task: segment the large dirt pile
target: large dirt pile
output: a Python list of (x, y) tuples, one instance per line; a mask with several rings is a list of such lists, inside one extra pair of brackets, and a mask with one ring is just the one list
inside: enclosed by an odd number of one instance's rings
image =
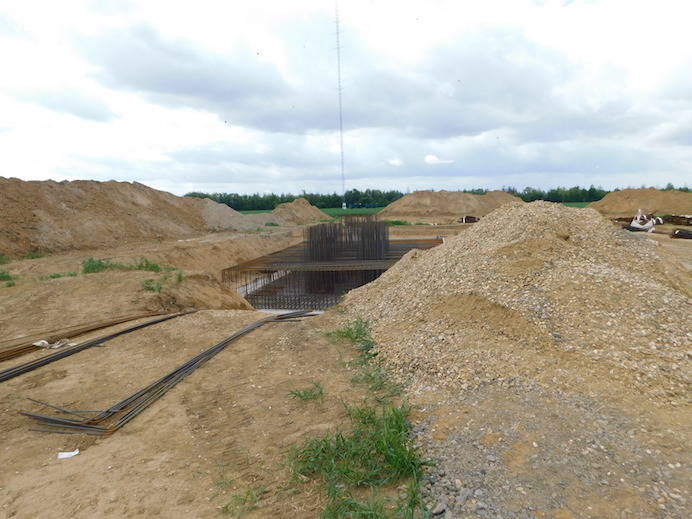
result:
[(317, 223), (321, 221), (331, 219), (330, 216), (324, 213), (314, 206), (313, 206), (304, 198), (298, 198), (292, 202), (279, 204), (271, 213), (274, 217), (283, 223), (290, 224), (304, 224)]
[(380, 217), (386, 219), (432, 219), (451, 220), (465, 215), (480, 217), (486, 215), (502, 205), (511, 202), (523, 203), (521, 199), (503, 191), (493, 191), (482, 195), (453, 191), (446, 191), (417, 191), (407, 195), (389, 205), (379, 213)]
[(646, 189), (626, 189), (609, 193), (601, 200), (588, 205), (602, 214), (613, 218), (634, 216), (640, 208), (647, 214), (665, 215), (674, 214), (692, 214), (692, 193), (674, 190), (664, 191), (653, 188)]
[(46, 181), (24, 181), (13, 178), (8, 179), (0, 177), (0, 254), (19, 255), (35, 250), (61, 250), (110, 246), (130, 241), (187, 237), (214, 230), (254, 228), (254, 224), (247, 222), (244, 216), (228, 207), (210, 200), (176, 196), (138, 183), (83, 181), (62, 182)]
[(607, 379), (622, 380), (625, 388), (668, 401), (680, 401), (689, 387), (689, 374), (684, 368), (691, 335), (686, 317), (692, 312), (690, 275), (655, 242), (614, 227), (593, 209), (575, 209), (545, 202), (518, 205), (510, 204), (501, 207), (467, 230), (428, 252), (413, 251), (376, 281), (350, 293), (343, 302), (348, 314), (372, 320), (380, 358), (399, 379), (430, 386), (475, 387), (491, 382), (511, 385), (517, 380), (542, 381), (555, 386), (571, 387), (602, 368)]

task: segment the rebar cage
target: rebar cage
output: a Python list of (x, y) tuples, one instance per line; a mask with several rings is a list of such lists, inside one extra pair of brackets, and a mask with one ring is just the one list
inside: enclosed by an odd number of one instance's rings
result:
[(430, 248), (440, 244), (441, 240), (389, 240), (389, 226), (372, 216), (352, 216), (343, 218), (339, 223), (322, 224), (306, 228), (303, 242), (295, 246), (222, 270), (222, 282), (225, 287), (235, 290), (256, 308), (275, 309), (325, 309), (338, 303), (341, 297), (348, 291), (373, 281), (410, 250), (416, 248)]

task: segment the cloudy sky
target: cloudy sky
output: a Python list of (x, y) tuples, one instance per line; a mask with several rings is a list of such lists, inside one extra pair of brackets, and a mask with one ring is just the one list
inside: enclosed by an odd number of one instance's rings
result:
[[(676, 184), (692, 186), (692, 3), (688, 0), (474, 0), (468, 1), (340, 0), (346, 188), (444, 189), (574, 185), (630, 186)], [(25, 179), (134, 180), (179, 194), (191, 191), (265, 192), (340, 191), (338, 119), (334, 1), (82, 0), (7, 1), (0, 2), (0, 175)]]

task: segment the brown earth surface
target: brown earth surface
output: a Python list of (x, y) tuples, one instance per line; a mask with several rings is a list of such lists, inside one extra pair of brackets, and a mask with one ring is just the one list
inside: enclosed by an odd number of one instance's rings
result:
[(315, 222), (330, 218), (301, 198), (291, 203), (278, 206), (271, 214), (244, 215), (212, 200), (190, 197), (180, 197), (133, 182), (63, 181), (25, 181), (18, 179), (0, 177), (0, 255), (18, 257), (31, 252), (49, 252), (118, 246), (124, 243), (192, 237), (223, 230), (237, 230), (246, 231), (260, 229), (268, 223), (290, 226)]
[[(188, 307), (226, 309), (249, 308), (247, 302), (236, 293), (225, 289), (220, 284), (220, 273), (222, 269), (295, 244), (301, 240), (298, 231), (264, 228), (261, 232), (249, 234), (227, 232), (186, 239), (123, 245), (115, 248), (65, 252), (35, 259), (13, 261), (1, 267), (14, 277), (15, 286), (10, 287), (0, 284), (0, 327), (3, 339), (11, 338), (113, 318), (143, 311), (169, 312)], [(144, 258), (163, 267), (175, 269), (161, 272), (109, 270), (91, 274), (81, 274), (82, 261), (90, 257), (110, 260), (116, 263), (131, 265)], [(161, 292), (145, 291), (141, 283), (147, 279), (164, 282)], [(79, 274), (73, 277), (63, 277), (55, 279), (40, 279), (53, 274), (71, 272)], [(183, 281), (178, 282), (178, 271)]]
[(301, 225), (305, 224), (318, 223), (326, 220), (331, 221), (331, 217), (310, 204), (305, 198), (298, 198), (292, 202), (279, 204), (272, 212), (272, 216), (276, 218), (278, 222), (286, 224), (294, 224)]
[[(0, 518), (185, 517), (225, 517), (219, 508), (251, 489), (260, 496), (257, 508), (242, 517), (318, 517), (326, 499), (319, 485), (293, 481), (287, 467), (289, 448), (308, 435), (324, 434), (347, 421), (342, 402), (357, 403), (364, 394), (350, 383), (351, 372), (342, 365), (353, 353), (328, 341), (320, 327), (312, 322), (268, 324), (233, 343), (182, 382), (125, 427), (108, 438), (30, 432), (31, 422), (18, 411), (52, 412), (25, 399), (32, 398), (75, 409), (100, 409), (108, 406), (139, 389), (250, 322), (267, 316), (259, 312), (207, 310), (162, 323), (111, 341), (0, 385), (1, 438), (0, 456)], [(304, 402), (291, 398), (288, 391), (307, 387), (313, 382), (322, 383), (325, 393), (324, 401)], [(80, 454), (71, 459), (57, 460), (57, 452), (80, 449)], [(236, 516), (232, 506), (230, 517)]]
[(470, 216), (481, 217), (486, 215), (502, 205), (510, 202), (523, 203), (521, 199), (502, 191), (493, 191), (482, 195), (453, 191), (443, 191), (417, 191), (407, 195), (387, 206), (377, 215), (382, 219), (429, 223), (453, 223), (462, 216)]
[[(319, 484), (292, 480), (286, 459), (291, 446), (306, 436), (321, 435), (346, 423), (342, 401), (357, 402), (366, 394), (350, 382), (349, 347), (328, 341), (323, 333), (359, 316), (370, 320), (377, 345), (377, 361), (406, 386), (404, 397), (412, 403), (415, 442), (437, 464), (426, 472), (424, 490), (431, 509), (444, 502), (442, 518), (687, 518), (690, 514), (690, 465), (689, 358), (692, 243), (622, 231), (591, 210), (537, 203), (504, 206), (431, 251), (413, 251), (376, 282), (351, 292), (344, 304), (320, 316), (297, 323), (272, 323), (236, 341), (110, 438), (30, 433), (30, 423), (18, 410), (43, 411), (26, 397), (76, 409), (102, 409), (143, 386), (265, 313), (241, 310), (244, 300), (220, 288), (217, 277), (222, 268), (298, 243), (301, 229), (266, 228), (254, 233), (226, 233), (51, 255), (1, 266), (17, 277), (15, 287), (0, 286), (0, 327), (5, 337), (91, 322), (143, 309), (210, 308), (132, 333), (0, 384), (0, 467), (0, 517), (225, 517), (220, 508), (251, 488), (260, 496), (256, 507), (242, 517), (319, 517), (327, 498)], [(143, 291), (140, 282), (163, 274), (137, 271), (112, 271), (48, 280), (39, 278), (55, 272), (78, 271), (83, 259), (90, 256), (129, 264), (141, 258), (183, 270), (184, 280), (176, 284), (175, 270), (159, 294)], [(302, 403), (287, 393), (315, 381), (325, 386), (323, 403)], [(82, 450), (74, 459), (57, 460), (58, 451)], [(104, 335), (130, 323), (84, 335), (82, 339)], [(23, 361), (46, 354), (41, 351), (22, 357)], [(0, 370), (16, 364), (16, 360), (0, 363)]]
[(615, 218), (624, 217), (633, 217), (641, 208), (646, 214), (665, 215), (683, 215), (692, 214), (692, 193), (674, 190), (664, 191), (653, 188), (645, 189), (626, 189), (609, 193), (601, 200), (589, 204), (590, 207), (609, 217)]

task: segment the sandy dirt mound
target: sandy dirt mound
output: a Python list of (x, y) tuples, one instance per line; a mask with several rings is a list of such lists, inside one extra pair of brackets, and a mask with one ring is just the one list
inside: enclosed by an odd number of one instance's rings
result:
[[(508, 205), (492, 213), (464, 233), (447, 239), (445, 244), (427, 252), (413, 251), (376, 281), (347, 295), (346, 304), (352, 314), (372, 317), (377, 324), (375, 330), (381, 340), (380, 357), (402, 377), (441, 378), (445, 384), (477, 385), (488, 380), (504, 380), (518, 376), (540, 376), (540, 364), (534, 364), (535, 358), (520, 359), (534, 348), (570, 354), (570, 358), (614, 369), (640, 393), (665, 401), (681, 402), (689, 388), (689, 373), (683, 368), (690, 335), (682, 315), (690, 315), (692, 286), (689, 274), (654, 241), (616, 228), (595, 211), (575, 209), (544, 202), (521, 205)], [(475, 367), (490, 343), (498, 344), (497, 355), (485, 358), (481, 375)]]
[(331, 220), (331, 217), (310, 204), (305, 198), (298, 198), (292, 202), (280, 204), (272, 211), (272, 215), (277, 219), (283, 223), (303, 225), (304, 224), (317, 223), (324, 220)]
[[(177, 281), (175, 272), (164, 274), (140, 271), (136, 272), (106, 272), (40, 281), (35, 283), (23, 283), (13, 287), (4, 287), (0, 293), (0, 301), (3, 311), (0, 321), (2, 328), (2, 340), (10, 340), (26, 336), (32, 336), (47, 330), (57, 329), (69, 325), (73, 326), (147, 311), (166, 313), (178, 311), (186, 308), (247, 309), (251, 308), (244, 299), (234, 292), (222, 289), (217, 281), (209, 275), (200, 273), (184, 275), (181, 281)], [(160, 292), (144, 289), (145, 280), (151, 280), (155, 283), (162, 282)]]
[(438, 219), (437, 224), (464, 216), (472, 216), (481, 217), (486, 215), (498, 207), (509, 202), (524, 203), (519, 198), (502, 191), (494, 191), (481, 195), (452, 191), (416, 191), (392, 203), (378, 214), (383, 219), (396, 219), (422, 221), (429, 221), (429, 219)]
[(32, 251), (51, 251), (112, 246), (131, 241), (187, 237), (221, 229), (248, 229), (253, 227), (241, 214), (224, 205), (205, 199), (177, 196), (150, 188), (140, 183), (83, 181), (64, 182), (44, 181), (24, 181), (13, 178), (0, 178), (0, 213), (3, 225), (0, 229), (0, 254), (16, 256)]
[(692, 214), (692, 193), (684, 192), (675, 190), (663, 191), (652, 188), (646, 189), (627, 189), (609, 193), (601, 200), (588, 205), (602, 214), (613, 218), (634, 216), (640, 208), (647, 214), (665, 215), (674, 214)]
[[(0, 341), (39, 332), (108, 319), (143, 311), (172, 311), (185, 307), (226, 309), (249, 308), (248, 304), (236, 293), (224, 289), (219, 282), (222, 269), (295, 244), (300, 238), (285, 230), (273, 231), (268, 229), (261, 234), (216, 233), (190, 239), (127, 245), (116, 248), (85, 251), (72, 251), (31, 260), (14, 261), (2, 266), (13, 278), (14, 287), (0, 286), (0, 329), (3, 333)], [(91, 274), (82, 274), (82, 261), (90, 257), (109, 260), (120, 264), (131, 265), (144, 258), (165, 268), (173, 268), (159, 273), (147, 271), (107, 271)], [(162, 285), (161, 292), (146, 291), (141, 285), (146, 278)], [(60, 278), (50, 279), (56, 272), (64, 275)], [(178, 283), (178, 271), (183, 278)]]

